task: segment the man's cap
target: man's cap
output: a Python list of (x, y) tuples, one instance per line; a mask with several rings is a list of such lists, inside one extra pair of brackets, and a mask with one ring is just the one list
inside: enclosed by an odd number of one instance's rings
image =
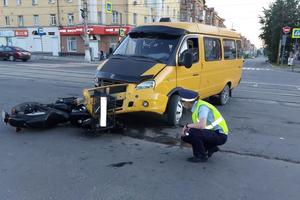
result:
[(184, 89), (180, 89), (178, 92), (179, 96), (180, 96), (182, 101), (188, 102), (192, 102), (196, 100), (198, 100), (196, 99), (200, 96), (199, 95), (197, 92), (190, 90)]

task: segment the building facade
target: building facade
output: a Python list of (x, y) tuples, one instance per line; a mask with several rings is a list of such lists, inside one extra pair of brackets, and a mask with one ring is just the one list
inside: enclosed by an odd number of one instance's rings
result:
[[(0, 0), (0, 45), (11, 45), (18, 46), (33, 52), (47, 52), (55, 55), (64, 54), (85, 54), (84, 37), (87, 33), (89, 37), (89, 46), (93, 57), (97, 57), (100, 51), (107, 53), (111, 52), (117, 45), (120, 39), (119, 30), (122, 29), (127, 33), (134, 27), (146, 23), (157, 22), (163, 17), (168, 17), (173, 21), (185, 21), (203, 23), (223, 27), (224, 25), (224, 20), (218, 16), (214, 9), (210, 9), (205, 6), (205, 0)], [(86, 21), (88, 25), (88, 32), (84, 33), (82, 10), (86, 5), (88, 12)]]

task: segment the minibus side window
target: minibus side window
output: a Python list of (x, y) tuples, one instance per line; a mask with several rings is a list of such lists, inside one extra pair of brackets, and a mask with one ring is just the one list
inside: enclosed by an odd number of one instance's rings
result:
[(236, 59), (237, 54), (236, 49), (236, 45), (235, 40), (224, 39), (223, 41), (224, 53), (224, 59), (227, 60)]
[(244, 58), (243, 57), (243, 53), (242, 44), (240, 40), (238, 40), (236, 41), (237, 45), (237, 55), (238, 59)]
[(216, 61), (221, 60), (222, 56), (221, 49), (221, 43), (220, 39), (214, 38), (205, 37), (204, 39), (205, 55), (205, 60), (208, 61)]
[(179, 63), (183, 62), (184, 54), (185, 52), (189, 52), (193, 54), (193, 63), (197, 63), (199, 60), (199, 47), (198, 38), (189, 38), (185, 40), (182, 45), (179, 54)]

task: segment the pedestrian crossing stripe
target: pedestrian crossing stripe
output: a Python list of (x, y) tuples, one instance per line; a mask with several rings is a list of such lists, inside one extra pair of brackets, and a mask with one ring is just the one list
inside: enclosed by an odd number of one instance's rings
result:
[(243, 70), (247, 70), (260, 71), (270, 71), (273, 69), (265, 68), (243, 68)]

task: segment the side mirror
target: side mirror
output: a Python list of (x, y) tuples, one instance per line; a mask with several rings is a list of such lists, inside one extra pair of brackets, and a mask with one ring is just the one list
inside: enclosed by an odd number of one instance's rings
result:
[(184, 56), (182, 63), (184, 67), (185, 66), (187, 68), (191, 68), (193, 64), (193, 54), (189, 52), (185, 52), (183, 56)]

